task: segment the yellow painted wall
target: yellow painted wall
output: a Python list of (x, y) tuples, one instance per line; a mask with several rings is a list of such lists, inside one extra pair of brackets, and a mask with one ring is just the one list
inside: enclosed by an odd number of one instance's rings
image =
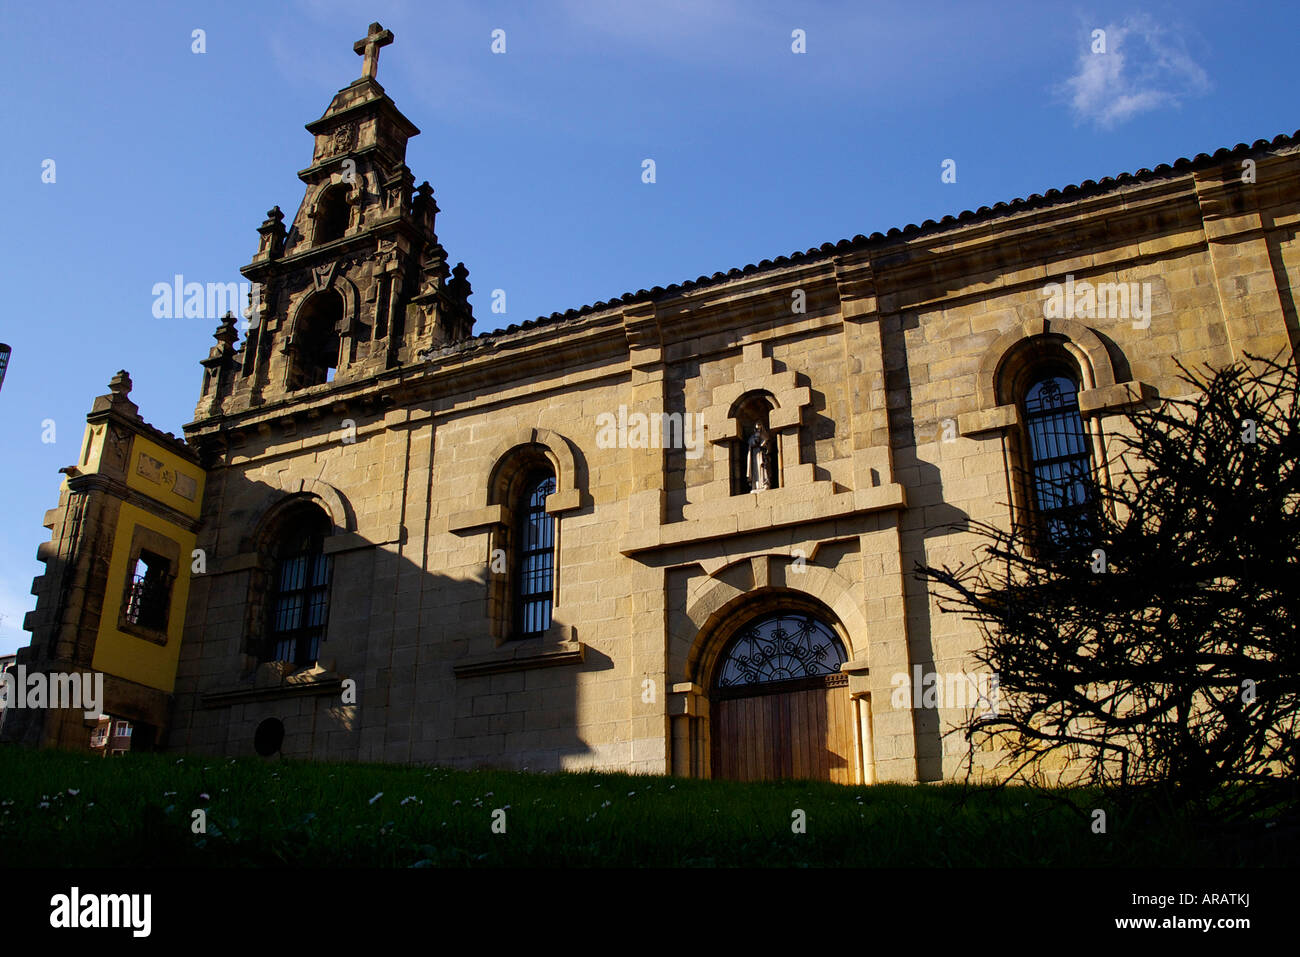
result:
[[(169, 693), (173, 690), (186, 611), (191, 569), (190, 559), (196, 542), (195, 534), (159, 516), (124, 501), (120, 510), (108, 575), (108, 582), (92, 664), (94, 669)], [(158, 644), (119, 630), (117, 624), (126, 584), (131, 545), (138, 525), (176, 541), (180, 547), (180, 559), (170, 598), (166, 645)], [(198, 517), (203, 489), (203, 470), (138, 435), (132, 441), (128, 486), (181, 512)], [(194, 480), (194, 501), (174, 491), (178, 473)], [(144, 474), (140, 471), (141, 452), (153, 461), (145, 461)]]
[[(199, 517), (205, 474), (199, 466), (187, 461), (140, 435), (136, 435), (133, 440), (127, 470), (127, 486), (133, 490), (144, 494), (193, 518)], [(190, 495), (179, 494), (178, 489)]]

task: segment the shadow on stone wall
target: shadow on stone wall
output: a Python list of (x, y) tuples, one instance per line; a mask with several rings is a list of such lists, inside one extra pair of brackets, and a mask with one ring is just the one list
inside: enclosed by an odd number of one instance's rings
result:
[[(315, 667), (303, 669), (261, 661), (272, 560), (256, 521), (290, 497), (287, 492), (226, 469), (211, 476), (199, 544), (210, 555), (208, 573), (193, 577), (171, 722), (162, 746), (169, 750), (233, 756), (254, 754), (260, 726), (264, 745), (280, 724), (283, 736), (275, 753), (285, 758), (504, 767), (555, 770), (592, 751), (578, 732), (579, 697), (578, 674), (613, 667), (607, 657), (589, 654), (580, 662), (571, 655), (558, 665), (535, 656), (573, 647), (547, 639), (496, 644), (489, 619), (487, 547), (478, 580), (463, 580), (423, 568), (406, 555), (423, 551), (423, 542), (403, 533), (403, 541), (375, 543), (336, 524), (324, 547), (333, 562), (328, 624)], [(430, 546), (426, 562), (436, 567), (440, 553)], [(312, 495), (300, 492), (293, 496), (322, 507)], [(358, 496), (351, 505), (364, 513), (365, 501)]]
[[(886, 395), (906, 395), (906, 403), (890, 403), (889, 416), (895, 468), (901, 474), (915, 468), (917, 479), (908, 482), (909, 507), (901, 512), (899, 529), (901, 545), (903, 582), (909, 644), (909, 662), (913, 668), (919, 665), (924, 673), (936, 672), (929, 592), (926, 584), (915, 577), (915, 566), (929, 564), (927, 540), (949, 536), (969, 521), (967, 513), (943, 501), (942, 475), (938, 467), (922, 460), (918, 454), (918, 426), (913, 417), (912, 387), (909, 362), (896, 366), (886, 365), (885, 376)], [(917, 707), (913, 712), (918, 781), (925, 782), (943, 780), (943, 733), (938, 709)], [(881, 328), (888, 345), (904, 345), (903, 329), (910, 327), (902, 320), (896, 317)], [(934, 423), (920, 423), (933, 432)]]

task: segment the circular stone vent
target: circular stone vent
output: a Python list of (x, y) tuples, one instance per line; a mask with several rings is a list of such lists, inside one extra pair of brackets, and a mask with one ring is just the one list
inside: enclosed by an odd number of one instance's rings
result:
[(283, 722), (277, 718), (268, 718), (260, 722), (255, 731), (254, 740), (254, 748), (261, 757), (270, 757), (279, 752), (282, 745), (285, 733)]

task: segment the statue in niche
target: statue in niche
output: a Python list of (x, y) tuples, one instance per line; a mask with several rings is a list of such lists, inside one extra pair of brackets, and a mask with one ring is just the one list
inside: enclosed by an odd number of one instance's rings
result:
[(763, 491), (771, 488), (771, 436), (763, 422), (757, 422), (748, 440), (748, 461), (747, 476), (751, 492)]

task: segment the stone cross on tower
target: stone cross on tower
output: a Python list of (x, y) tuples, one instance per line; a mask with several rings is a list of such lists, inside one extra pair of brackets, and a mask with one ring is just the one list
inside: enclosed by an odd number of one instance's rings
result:
[(392, 32), (383, 28), (378, 22), (372, 22), (368, 29), (368, 34), (365, 38), (354, 43), (354, 53), (364, 56), (362, 77), (372, 79), (376, 77), (378, 60), (380, 48), (393, 42), (394, 36)]

